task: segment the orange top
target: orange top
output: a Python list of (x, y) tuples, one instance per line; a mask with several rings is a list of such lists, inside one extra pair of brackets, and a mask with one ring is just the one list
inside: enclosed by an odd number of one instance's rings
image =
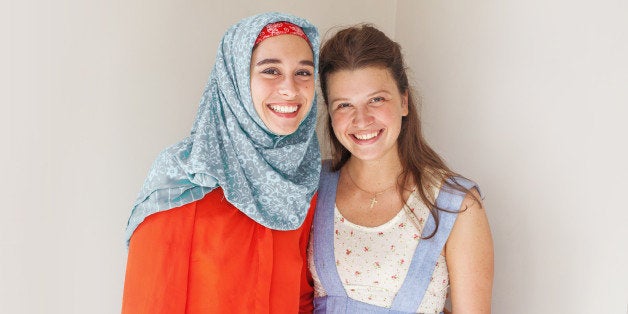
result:
[(306, 252), (316, 196), (312, 199), (310, 208), (304, 223), (299, 229), (291, 231), (278, 231), (267, 228), (247, 217), (225, 199), (221, 188), (217, 188), (198, 201), (151, 215), (142, 222), (135, 231), (130, 241), (122, 308), (122, 313), (136, 314), (145, 313), (286, 313), (311, 312), (313, 295), (310, 276), (307, 269)]

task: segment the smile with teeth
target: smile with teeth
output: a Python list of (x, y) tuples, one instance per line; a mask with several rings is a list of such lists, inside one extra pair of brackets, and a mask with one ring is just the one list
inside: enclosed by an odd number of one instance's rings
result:
[(375, 137), (379, 134), (379, 131), (371, 131), (373, 132), (357, 134), (353, 134), (353, 136), (359, 140), (367, 140), (371, 139)]
[(272, 104), (274, 105), (269, 105), (269, 108), (274, 111), (280, 113), (293, 113), (297, 111), (298, 110), (298, 106), (296, 105), (284, 105)]

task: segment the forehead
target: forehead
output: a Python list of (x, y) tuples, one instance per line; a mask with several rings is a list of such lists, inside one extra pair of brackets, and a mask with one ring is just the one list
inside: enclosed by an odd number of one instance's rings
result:
[(298, 59), (299, 61), (306, 60), (313, 61), (313, 56), (312, 49), (305, 39), (295, 35), (286, 34), (268, 38), (261, 42), (254, 50), (252, 56), (252, 61), (266, 58), (289, 59), (287, 58)]
[(364, 93), (368, 93), (380, 90), (391, 92), (397, 89), (396, 83), (392, 75), (388, 69), (384, 67), (367, 67), (363, 68), (348, 70), (342, 70), (328, 74), (328, 90), (330, 95), (339, 94), (338, 96), (347, 97)]

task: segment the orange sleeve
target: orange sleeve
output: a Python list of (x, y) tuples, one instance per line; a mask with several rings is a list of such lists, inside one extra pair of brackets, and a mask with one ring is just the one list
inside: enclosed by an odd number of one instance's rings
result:
[(122, 314), (184, 313), (186, 308), (187, 284), (190, 250), (196, 210), (196, 202), (154, 214), (147, 217), (134, 232), (130, 241), (122, 305)]
[(308, 214), (304, 222), (300, 240), (300, 248), (303, 261), (303, 265), (301, 275), (300, 304), (299, 313), (313, 313), (313, 280), (308, 266), (307, 251), (309, 243), (310, 234), (313, 217), (316, 205), (317, 194), (315, 194), (312, 200)]

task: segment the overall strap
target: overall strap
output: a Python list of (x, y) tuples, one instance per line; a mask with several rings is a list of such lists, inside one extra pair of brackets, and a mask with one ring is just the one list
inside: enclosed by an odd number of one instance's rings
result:
[[(454, 213), (438, 210), (439, 220), (439, 225), (436, 233), (430, 239), (423, 239), (434, 231), (435, 223), (432, 215), (429, 215), (422, 232), (422, 238), (419, 242), (414, 254), (405, 280), (392, 303), (392, 309), (400, 311), (411, 312), (415, 312), (419, 307), (429, 284), (435, 267), (436, 262), (446, 242), (457, 217), (457, 213), (465, 196), (465, 193), (451, 188), (444, 184), (439, 192), (436, 200), (436, 204), (439, 208), (451, 211), (455, 211)], [(467, 189), (477, 187), (475, 183), (460, 177), (448, 179), (447, 182), (454, 185), (458, 184)]]
[(317, 203), (313, 221), (312, 238), (313, 236), (313, 256), (316, 272), (327, 294), (326, 295), (348, 297), (336, 268), (334, 250), (334, 210), (336, 194), (339, 176), (339, 172), (331, 172), (331, 166), (329, 161), (325, 161), (322, 167), (318, 193)]

